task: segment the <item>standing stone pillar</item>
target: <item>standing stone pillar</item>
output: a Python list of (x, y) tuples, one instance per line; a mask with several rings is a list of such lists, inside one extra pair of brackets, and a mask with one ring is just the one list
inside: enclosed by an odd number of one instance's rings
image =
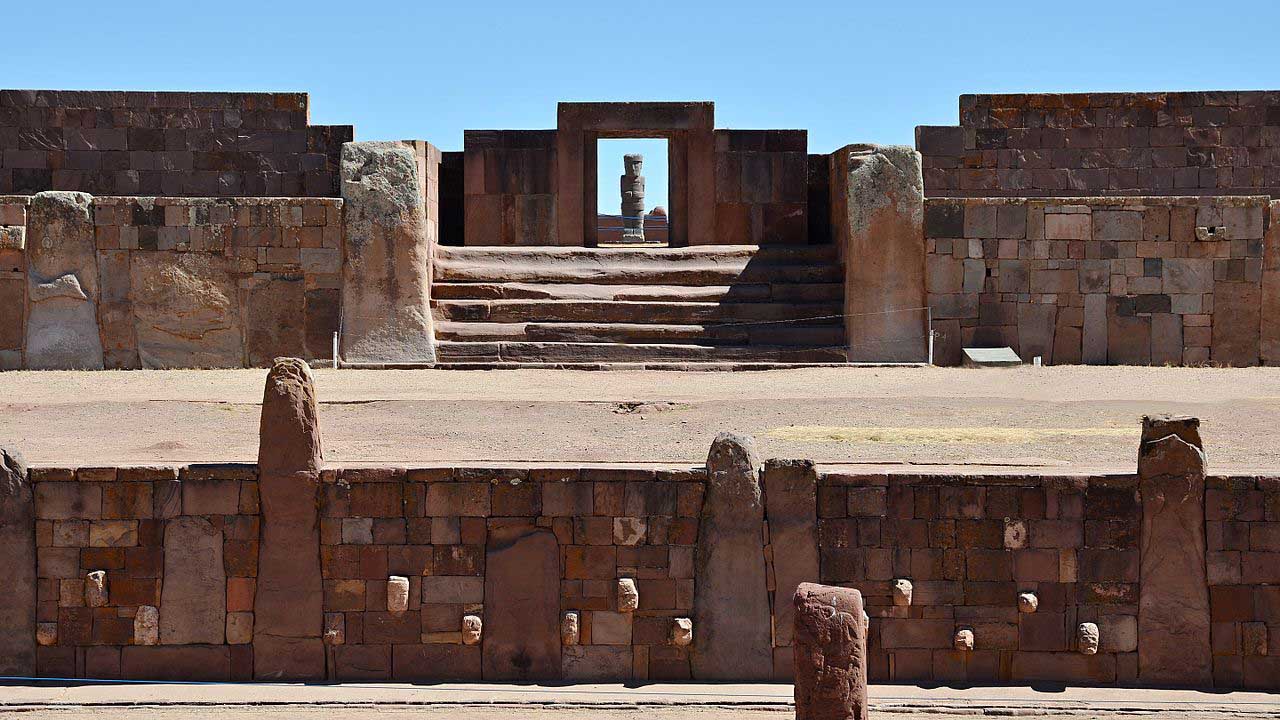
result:
[(723, 432), (713, 442), (707, 462), (708, 479), (695, 557), (695, 629), (697, 634), (692, 647), (691, 663), (694, 680), (766, 681), (772, 677), (771, 621), (763, 546), (764, 507), (759, 476), (759, 463), (752, 438)]
[(341, 189), (344, 202), (344, 251), (341, 342), (340, 356), (348, 363), (434, 363), (436, 358), (434, 333), (429, 301), (434, 233), (425, 211), (424, 190), (414, 149), (395, 142), (344, 143), (341, 158)]
[(302, 360), (278, 357), (267, 377), (261, 416), (258, 469), (262, 519), (262, 533), (255, 601), (254, 676), (261, 680), (321, 680), (325, 678), (325, 655), (322, 640), (323, 613), (317, 506), (322, 454), (314, 387), (310, 370)]
[(920, 154), (905, 146), (850, 145), (833, 153), (831, 164), (831, 226), (845, 265), (845, 324), (850, 362), (923, 362), (928, 358), (927, 325), (925, 280), (924, 197)]
[(99, 280), (90, 195), (76, 192), (49, 191), (36, 194), (30, 203), (26, 245), (28, 279), (24, 363), (27, 369), (100, 369), (104, 368), (103, 351), (98, 324)]
[(36, 644), (35, 639), (37, 598), (35, 528), (33, 493), (22, 456), (10, 448), (0, 448), (0, 577), (4, 578), (6, 589), (4, 602), (0, 604), (0, 675), (34, 676), (36, 671)]
[(774, 624), (774, 676), (780, 680), (790, 679), (794, 664), (791, 655), (793, 643), (793, 597), (800, 583), (816, 581), (819, 577), (819, 562), (817, 540), (817, 488), (818, 476), (813, 460), (778, 460), (766, 461), (763, 472), (763, 481), (775, 588), (773, 592)]
[(625, 241), (644, 242), (645, 180), (642, 174), (643, 168), (643, 154), (625, 154), (624, 159), (624, 174), (620, 177), (621, 191), (621, 212), (623, 223), (622, 239)]
[(1143, 685), (1211, 686), (1213, 681), (1210, 635), (1210, 612), (1205, 553), (1206, 549), (1204, 504), (1206, 461), (1198, 434), (1199, 420), (1192, 418), (1144, 417), (1138, 467), (1143, 512), (1140, 551), (1140, 588), (1138, 630), (1138, 679)]
[(797, 720), (867, 720), (867, 625), (861, 593), (857, 590), (802, 582), (794, 594), (795, 676), (794, 693)]

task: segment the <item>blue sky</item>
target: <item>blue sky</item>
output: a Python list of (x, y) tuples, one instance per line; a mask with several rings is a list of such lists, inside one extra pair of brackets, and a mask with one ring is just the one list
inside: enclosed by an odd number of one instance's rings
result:
[(0, 62), (0, 87), (73, 89), (300, 90), (310, 92), (313, 123), (355, 123), (358, 139), (426, 138), (444, 149), (460, 149), (463, 128), (554, 128), (556, 100), (715, 100), (719, 128), (809, 128), (811, 152), (827, 152), (850, 142), (910, 143), (917, 124), (955, 124), (958, 94), (976, 92), (1214, 89), (1280, 89), (1280, 65), (1274, 48), (1280, 2), (1242, 0), (1210, 5), (1175, 0), (1050, 3), (1019, 2), (801, 2), (554, 2), (489, 2), (225, 0), (203, 3), (64, 0), (56, 3), (10, 2), (4, 10), (8, 38)]

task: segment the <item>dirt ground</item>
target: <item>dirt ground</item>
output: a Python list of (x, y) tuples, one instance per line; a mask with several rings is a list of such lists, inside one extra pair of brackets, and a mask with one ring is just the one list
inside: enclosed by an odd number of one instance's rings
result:
[[(401, 371), (318, 370), (316, 374), (326, 459), (333, 462), (388, 462), (635, 461), (701, 463), (715, 434), (726, 429), (755, 435), (763, 457), (804, 457), (827, 463), (1011, 466), (1039, 469), (1133, 469), (1140, 416), (1146, 413), (1183, 413), (1199, 416), (1213, 472), (1280, 469), (1280, 368), (1216, 369), (1113, 367), (1053, 367), (992, 370), (851, 367), (780, 370), (763, 372)], [(265, 370), (0, 373), (0, 442), (17, 446), (32, 464), (81, 464), (246, 461), (256, 459), (259, 407)]]

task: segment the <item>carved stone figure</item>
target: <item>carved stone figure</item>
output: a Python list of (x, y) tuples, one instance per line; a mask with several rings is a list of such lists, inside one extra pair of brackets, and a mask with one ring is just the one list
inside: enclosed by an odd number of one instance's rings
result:
[(643, 166), (643, 154), (625, 154), (624, 159), (624, 173), (620, 178), (621, 200), (621, 212), (623, 220), (623, 230), (622, 237), (624, 241), (644, 241), (644, 221), (645, 179), (642, 174)]

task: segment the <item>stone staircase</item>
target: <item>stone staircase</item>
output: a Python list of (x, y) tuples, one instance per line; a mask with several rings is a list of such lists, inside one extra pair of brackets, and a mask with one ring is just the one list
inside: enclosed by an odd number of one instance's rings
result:
[(648, 367), (689, 366), (755, 366), (844, 363), (843, 269), (833, 247), (710, 246), (675, 248), (440, 247), (436, 251), (432, 297), (440, 367), (509, 366), (595, 367), (622, 364)]

